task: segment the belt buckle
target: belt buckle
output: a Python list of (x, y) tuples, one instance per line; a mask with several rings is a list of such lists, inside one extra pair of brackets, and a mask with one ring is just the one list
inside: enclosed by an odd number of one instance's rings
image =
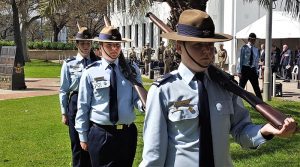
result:
[(116, 125), (116, 129), (118, 130), (122, 130), (123, 129), (123, 125)]

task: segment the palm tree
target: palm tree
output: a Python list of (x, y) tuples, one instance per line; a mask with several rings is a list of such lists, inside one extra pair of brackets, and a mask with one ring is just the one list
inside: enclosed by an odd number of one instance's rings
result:
[[(198, 9), (204, 11), (206, 11), (206, 5), (208, 0), (188, 0), (184, 1), (178, 0), (158, 0), (158, 2), (167, 2), (171, 8), (171, 13), (168, 24), (174, 31), (180, 15), (183, 10), (192, 8), (194, 9)], [(290, 13), (295, 17), (300, 17), (300, 0), (286, 0), (285, 4), (284, 5), (284, 9), (285, 11)], [(258, 1), (259, 4), (267, 9), (270, 5), (270, 0), (243, 0), (246, 2), (251, 3), (255, 1)], [(274, 0), (272, 1), (276, 1), (278, 0)]]
[[(137, 11), (136, 9), (141, 8), (139, 7), (144, 7), (148, 4), (149, 5), (151, 5), (153, 1), (161, 2), (165, 2), (169, 4), (171, 11), (168, 25), (173, 29), (175, 29), (179, 16), (183, 10), (192, 8), (194, 9), (198, 9), (204, 11), (206, 11), (206, 5), (208, 0), (134, 0), (134, 3), (132, 3), (132, 11)], [(285, 4), (284, 5), (284, 9), (285, 11), (290, 13), (295, 17), (300, 17), (300, 0), (286, 0)], [(43, 0), (45, 4), (46, 4), (45, 9), (51, 12), (53, 12), (55, 9), (57, 7), (62, 3), (66, 2), (68, 0)], [(270, 7), (269, 6), (270, 0), (245, 0), (243, 1), (248, 2), (250, 3), (256, 1), (262, 6), (266, 8)], [(276, 1), (278, 0), (274, 0), (272, 1)], [(112, 0), (107, 0), (110, 1)], [(141, 11), (140, 9), (138, 10)]]

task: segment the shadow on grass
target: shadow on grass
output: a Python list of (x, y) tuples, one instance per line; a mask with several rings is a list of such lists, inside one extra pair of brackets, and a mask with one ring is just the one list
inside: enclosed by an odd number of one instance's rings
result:
[[(43, 88), (27, 88), (26, 91), (55, 91), (57, 90)], [(49, 87), (48, 85), (47, 87)]]
[(26, 79), (25, 77), (25, 82), (37, 82), (41, 80), (39, 79)]
[[(234, 145), (233, 147), (239, 147), (239, 148), (231, 150), (231, 155), (233, 160), (238, 161), (245, 161), (255, 159), (262, 156), (272, 157), (276, 154), (284, 154), (287, 156), (289, 156), (293, 154), (298, 154), (299, 152), (300, 142), (299, 144), (300, 139), (300, 135), (299, 133), (289, 138), (280, 138), (276, 137), (270, 141), (269, 141), (260, 148), (256, 150), (243, 149), (238, 146)], [(275, 100), (272, 104), (273, 106), (272, 107), (286, 114), (290, 114), (294, 119), (295, 117), (296, 122), (299, 122), (300, 112), (300, 106), (299, 102), (295, 102), (285, 103), (278, 101)], [(251, 118), (255, 124), (264, 124), (268, 122), (259, 114), (259, 113), (255, 111), (247, 104), (246, 103), (246, 108), (251, 111), (250, 112)], [(232, 143), (234, 142), (232, 138), (231, 138), (230, 142)], [(280, 155), (276, 155), (277, 157)]]

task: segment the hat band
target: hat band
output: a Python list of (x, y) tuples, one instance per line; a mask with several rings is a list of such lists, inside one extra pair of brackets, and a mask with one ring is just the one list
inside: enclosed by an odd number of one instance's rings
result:
[(75, 38), (80, 40), (81, 39), (87, 39), (91, 38), (89, 35), (81, 33), (77, 33)]
[(189, 36), (193, 37), (206, 38), (214, 37), (214, 30), (206, 29), (202, 30), (197, 28), (193, 26), (182, 24), (177, 24), (177, 30), (179, 35)]
[(114, 35), (104, 34), (100, 33), (99, 35), (99, 39), (104, 40), (116, 40), (114, 41), (122, 40), (121, 37), (122, 36), (112, 36)]

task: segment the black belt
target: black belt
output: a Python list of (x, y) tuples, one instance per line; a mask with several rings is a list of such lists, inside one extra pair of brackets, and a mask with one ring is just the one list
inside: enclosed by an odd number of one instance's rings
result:
[(78, 95), (78, 91), (72, 91), (71, 95), (69, 96), (72, 97), (74, 95)]
[(92, 122), (93, 126), (102, 128), (106, 130), (124, 130), (130, 127), (131, 124), (125, 124), (111, 125), (103, 125)]

